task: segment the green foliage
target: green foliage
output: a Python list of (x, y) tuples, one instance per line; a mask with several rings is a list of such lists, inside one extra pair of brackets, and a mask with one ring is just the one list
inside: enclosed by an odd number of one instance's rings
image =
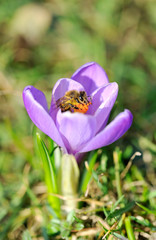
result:
[(155, 210), (151, 210), (139, 203), (136, 203), (138, 206), (144, 210), (146, 211), (144, 212), (147, 212), (149, 214), (154, 214), (156, 217), (156, 211)]
[(128, 239), (131, 240), (135, 240), (134, 232), (132, 228), (131, 221), (129, 217), (128, 216), (125, 220), (125, 225), (127, 233)]
[(23, 233), (22, 240), (32, 240), (32, 239), (28, 230), (27, 230)]
[(72, 230), (73, 231), (79, 231), (83, 229), (84, 227), (82, 220), (81, 220), (77, 218), (74, 210), (72, 210), (72, 211), (68, 213), (66, 220), (62, 221), (61, 221), (58, 219), (52, 219), (48, 225), (48, 230), (50, 235), (53, 235), (59, 232), (60, 232), (61, 237), (67, 239), (70, 235)]
[(39, 149), (43, 163), (43, 166), (45, 174), (45, 178), (48, 194), (48, 199), (50, 204), (55, 211), (58, 216), (60, 213), (60, 202), (58, 198), (53, 195), (58, 193), (58, 189), (57, 185), (55, 169), (54, 162), (52, 162), (47, 149), (44, 143), (39, 134), (39, 133), (36, 134), (37, 138), (37, 141)]
[(82, 178), (80, 186), (80, 192), (81, 190), (84, 194), (87, 188), (87, 184), (88, 185), (90, 180), (91, 180), (92, 175), (92, 171), (98, 156), (97, 151), (94, 151), (93, 153), (92, 151), (88, 157), (88, 163), (89, 169), (86, 169), (83, 171)]
[(126, 204), (124, 208), (121, 208), (111, 212), (107, 217), (107, 219), (109, 219), (117, 217), (121, 217), (122, 214), (128, 212), (129, 211), (134, 207), (135, 203), (136, 202), (131, 202), (127, 204)]

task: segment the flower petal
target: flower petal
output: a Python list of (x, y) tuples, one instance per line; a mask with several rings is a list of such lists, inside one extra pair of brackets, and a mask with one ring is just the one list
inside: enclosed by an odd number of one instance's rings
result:
[(24, 89), (23, 94), (23, 98), (24, 104), (29, 116), (33, 122), (37, 127), (51, 138), (60, 146), (64, 148), (65, 148), (64, 144), (60, 135), (53, 120), (50, 116), (48, 112), (48, 108), (46, 99), (44, 94), (39, 90), (32, 86), (28, 86)]
[(118, 93), (118, 85), (115, 81), (114, 83), (110, 83), (107, 85), (98, 89), (93, 94), (92, 101), (92, 105), (90, 105), (90, 107), (87, 113), (95, 116), (97, 121), (97, 129), (96, 134), (102, 127), (104, 128), (107, 123), (111, 110), (116, 100)]
[(79, 151), (79, 149), (83, 147), (88, 141), (94, 137), (96, 128), (96, 121), (94, 117), (92, 116), (87, 115), (79, 113), (73, 113), (67, 112), (61, 113), (61, 111), (59, 111), (57, 115), (57, 126), (59, 130), (63, 136), (62, 136), (66, 145), (66, 148), (70, 154), (74, 154)]
[(125, 110), (125, 111), (121, 113), (109, 124), (99, 133), (92, 139), (91, 139), (86, 146), (82, 148), (79, 152), (86, 152), (99, 148), (103, 147), (112, 143), (119, 139), (121, 136), (125, 134), (125, 133), (130, 127), (132, 123), (133, 117), (130, 111), (129, 110)]
[(72, 76), (71, 78), (80, 83), (84, 86), (85, 90), (89, 96), (93, 91), (98, 88), (103, 86), (104, 85), (109, 83), (108, 77), (107, 76), (105, 72), (102, 67), (98, 64), (94, 62), (90, 62), (90, 63), (85, 64), (78, 69)]
[(84, 90), (83, 86), (79, 83), (71, 79), (65, 78), (58, 80), (55, 85), (52, 92), (52, 97), (50, 110), (50, 114), (54, 120), (55, 122), (56, 115), (58, 111), (57, 107), (56, 106), (56, 101), (60, 98), (64, 96), (66, 92), (71, 90), (84, 91)]

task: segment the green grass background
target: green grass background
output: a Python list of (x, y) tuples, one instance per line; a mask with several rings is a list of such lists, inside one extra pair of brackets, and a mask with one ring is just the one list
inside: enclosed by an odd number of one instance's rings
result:
[[(156, 2), (152, 0), (85, 0), (70, 0), (66, 1), (60, 0), (42, 0), (38, 1), (24, 0), (0, 0), (0, 217), (1, 223), (0, 230), (2, 239), (19, 239), (25, 229), (30, 229), (35, 234), (40, 226), (42, 213), (41, 209), (36, 207), (39, 203), (40, 194), (44, 193), (43, 174), (40, 160), (34, 148), (34, 141), (32, 135), (33, 125), (24, 108), (22, 97), (22, 91), (25, 86), (32, 85), (45, 92), (50, 105), (52, 87), (59, 78), (70, 77), (76, 69), (87, 62), (95, 61), (103, 67), (108, 75), (110, 82), (116, 81), (119, 85), (119, 93), (115, 109), (114, 116), (125, 108), (131, 109), (134, 117), (133, 125), (124, 137), (104, 150), (108, 156), (112, 154), (113, 149), (118, 145), (123, 152), (123, 162), (125, 165), (133, 152), (140, 151), (143, 156), (135, 159), (134, 164), (127, 177), (125, 184), (137, 181), (142, 181), (141, 190), (137, 191), (137, 187), (133, 187), (128, 196), (132, 194), (135, 200), (143, 202), (150, 209), (155, 209), (156, 163), (156, 110), (156, 31)], [(109, 164), (109, 170), (113, 172), (113, 166)], [(27, 18), (28, 25), (24, 24)], [(24, 5), (29, 7), (23, 9)], [(30, 14), (31, 9), (34, 14)]]

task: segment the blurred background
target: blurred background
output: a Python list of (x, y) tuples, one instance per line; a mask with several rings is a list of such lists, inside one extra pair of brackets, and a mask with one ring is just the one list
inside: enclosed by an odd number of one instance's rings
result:
[[(155, 188), (156, 152), (156, 79), (156, 1), (152, 0), (85, 0), (70, 0), (66, 1), (60, 0), (0, 0), (0, 151), (0, 219), (2, 223), (0, 233), (3, 225), (2, 239), (18, 239), (23, 229), (31, 227), (34, 220), (32, 231), (36, 232), (42, 222), (40, 210), (33, 207), (38, 200), (37, 195), (45, 191), (42, 181), (43, 174), (40, 168), (40, 159), (35, 153), (32, 134), (33, 125), (24, 108), (22, 97), (23, 88), (28, 85), (32, 85), (44, 92), (50, 105), (52, 87), (59, 78), (71, 76), (78, 67), (90, 61), (96, 61), (104, 68), (111, 82), (116, 81), (119, 85), (119, 94), (114, 115), (126, 108), (130, 109), (135, 117), (131, 128), (122, 139), (107, 148), (111, 150), (118, 145), (124, 152), (125, 162), (133, 152), (138, 151), (142, 153), (141, 160), (136, 161), (136, 165), (142, 168), (142, 173), (135, 172), (133, 180), (139, 179), (137, 174), (142, 174), (151, 187)], [(150, 201), (146, 198), (148, 190), (146, 186), (143, 201)]]

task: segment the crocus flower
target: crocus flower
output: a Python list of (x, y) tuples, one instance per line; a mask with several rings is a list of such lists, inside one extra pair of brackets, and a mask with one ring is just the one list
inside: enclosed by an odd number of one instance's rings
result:
[[(23, 98), (25, 107), (31, 119), (36, 126), (56, 142), (62, 149), (64, 153), (72, 154), (76, 157), (81, 153), (83, 153), (103, 147), (114, 142), (124, 135), (125, 133), (131, 126), (133, 117), (130, 111), (127, 109), (116, 116), (114, 120), (107, 124), (111, 110), (116, 100), (118, 92), (118, 86), (116, 82), (110, 83), (106, 74), (101, 66), (94, 62), (90, 62), (82, 66), (73, 74), (71, 78), (62, 78), (57, 81), (52, 91), (52, 97), (50, 109), (49, 110), (44, 93), (32, 86), (27, 86), (23, 92)], [(85, 91), (87, 95), (91, 97), (92, 103), (89, 107), (88, 111), (85, 114), (77, 112), (73, 113), (69, 111), (61, 112), (61, 109), (56, 106), (56, 101), (64, 96), (66, 92), (72, 90)]]

